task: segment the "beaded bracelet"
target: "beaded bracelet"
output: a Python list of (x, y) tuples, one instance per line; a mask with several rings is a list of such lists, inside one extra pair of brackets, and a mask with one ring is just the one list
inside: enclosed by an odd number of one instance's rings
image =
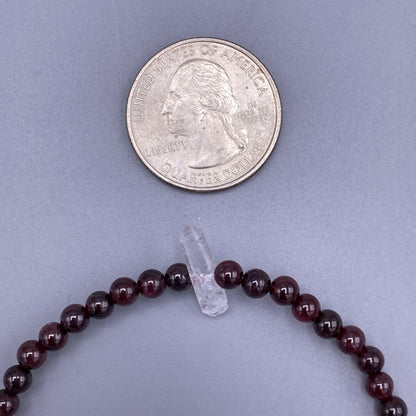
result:
[[(404, 401), (398, 397), (392, 395), (394, 383), (391, 377), (386, 373), (381, 371), (384, 364), (384, 357), (381, 351), (375, 347), (365, 345), (365, 335), (361, 329), (353, 325), (343, 326), (341, 317), (334, 311), (329, 309), (321, 310), (320, 303), (316, 297), (308, 293), (300, 294), (298, 282), (288, 276), (281, 276), (271, 281), (267, 273), (259, 269), (251, 269), (244, 274), (240, 265), (233, 261), (228, 260), (220, 263), (215, 269), (214, 277), (218, 285), (224, 289), (232, 289), (241, 284), (243, 291), (251, 298), (261, 298), (268, 294), (278, 305), (291, 305), (294, 317), (302, 322), (312, 322), (317, 336), (328, 339), (335, 338), (339, 349), (344, 353), (357, 356), (357, 363), (360, 370), (367, 375), (366, 390), (371, 397), (380, 401), (380, 416), (407, 416), (407, 407)], [(108, 293), (104, 291), (96, 291), (88, 297), (85, 306), (80, 304), (71, 304), (64, 309), (61, 315), (61, 322), (52, 322), (45, 325), (39, 332), (39, 340), (28, 340), (21, 345), (16, 353), (19, 364), (11, 367), (5, 372), (3, 380), (5, 389), (0, 390), (0, 416), (14, 415), (19, 409), (19, 394), (27, 390), (32, 382), (31, 370), (37, 369), (44, 363), (48, 351), (56, 351), (62, 349), (68, 341), (68, 333), (77, 333), (86, 329), (91, 318), (103, 319), (112, 314), (115, 305), (126, 306), (135, 302), (139, 293), (148, 298), (158, 297), (164, 292), (167, 286), (176, 291), (183, 291), (192, 284), (185, 264), (177, 263), (170, 266), (164, 274), (154, 269), (145, 270), (139, 277), (137, 283), (129, 277), (120, 277), (113, 282)]]

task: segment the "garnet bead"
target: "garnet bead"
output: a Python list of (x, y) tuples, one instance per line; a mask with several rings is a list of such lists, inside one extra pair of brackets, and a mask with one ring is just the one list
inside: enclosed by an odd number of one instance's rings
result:
[(290, 305), (294, 304), (299, 294), (299, 286), (297, 282), (292, 278), (288, 276), (281, 276), (275, 279), (274, 279), (271, 285), (271, 289), (270, 294), (273, 300), (277, 303), (281, 305)]
[(186, 264), (180, 263), (175, 263), (168, 268), (164, 276), (167, 286), (176, 291), (182, 291), (186, 289), (191, 285), (191, 281), (189, 275)]
[(39, 340), (44, 348), (47, 350), (54, 350), (54, 351), (62, 349), (66, 345), (68, 338), (67, 332), (60, 323), (56, 322), (50, 322), (42, 327), (39, 333)]
[(363, 349), (365, 345), (366, 340), (363, 331), (359, 328), (353, 325), (349, 325), (341, 328), (337, 338), (337, 344), (339, 348), (343, 353), (348, 354), (353, 354), (358, 355)]
[(368, 393), (372, 398), (380, 400), (385, 400), (389, 399), (393, 391), (394, 385), (392, 378), (388, 374), (383, 372), (379, 372), (370, 376), (367, 378), (366, 387)]
[(298, 296), (295, 303), (292, 306), (292, 311), (295, 318), (302, 322), (311, 322), (318, 318), (320, 311), (320, 303), (316, 297), (310, 294), (306, 293)]
[(269, 277), (267, 273), (262, 270), (258, 269), (253, 269), (246, 272), (243, 277), (241, 284), (244, 292), (250, 297), (255, 298), (260, 298), (264, 296), (270, 292), (271, 282)]
[(236, 261), (227, 260), (218, 264), (214, 272), (214, 276), (216, 281), (219, 286), (225, 289), (232, 289), (236, 287), (240, 284), (243, 277), (243, 271), (241, 267)]
[(326, 309), (321, 311), (318, 317), (315, 321), (313, 325), (315, 331), (317, 335), (323, 338), (333, 338), (337, 337), (340, 330), (342, 326), (342, 320), (338, 313), (330, 309)]
[(90, 317), (98, 319), (103, 319), (111, 315), (113, 311), (114, 307), (114, 303), (109, 293), (102, 291), (93, 292), (87, 299), (86, 305), (87, 312)]
[(72, 333), (76, 333), (80, 332), (84, 330), (88, 327), (90, 320), (86, 309), (83, 305), (79, 304), (71, 304), (64, 309), (61, 315), (61, 321), (63, 328), (67, 331)]
[(7, 369), (4, 375), (3, 380), (4, 385), (7, 391), (12, 394), (18, 394), (28, 390), (32, 383), (32, 375), (30, 371), (19, 365), (14, 365)]
[(114, 303), (121, 306), (125, 306), (130, 305), (135, 302), (139, 293), (138, 287), (135, 281), (127, 277), (120, 277), (113, 282), (110, 288), (110, 294), (112, 299)]
[(20, 364), (25, 368), (29, 370), (39, 368), (43, 364), (46, 358), (47, 353), (39, 341), (33, 340), (29, 340), (21, 344), (17, 352), (17, 359)]
[(20, 401), (19, 400), (18, 396), (9, 393), (5, 390), (3, 389), (1, 390), (0, 391), (0, 416), (10, 416), (15, 414), (19, 408)]
[(382, 403), (380, 416), (407, 416), (407, 406), (404, 401), (400, 398), (396, 396), (392, 396), (392, 397), (383, 403)]
[(358, 366), (361, 371), (369, 375), (377, 373), (383, 368), (384, 364), (384, 357), (381, 351), (375, 347), (371, 346), (365, 346), (358, 356)]
[(166, 288), (166, 283), (164, 279), (164, 275), (160, 271), (153, 269), (146, 270), (139, 276), (138, 281), (139, 292), (144, 296), (148, 298), (154, 298), (159, 296), (163, 293)]

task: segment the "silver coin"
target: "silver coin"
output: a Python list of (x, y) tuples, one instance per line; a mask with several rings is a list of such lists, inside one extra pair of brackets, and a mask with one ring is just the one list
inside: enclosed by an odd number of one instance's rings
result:
[(275, 147), (281, 126), (281, 103), (277, 88), (269, 72), (259, 60), (244, 48), (225, 40), (210, 38), (194, 38), (181, 41), (165, 48), (148, 61), (135, 78), (127, 102), (127, 128), (133, 147), (144, 164), (161, 179), (175, 186), (195, 191), (214, 191), (230, 187), (243, 181), (255, 173), (265, 162)]

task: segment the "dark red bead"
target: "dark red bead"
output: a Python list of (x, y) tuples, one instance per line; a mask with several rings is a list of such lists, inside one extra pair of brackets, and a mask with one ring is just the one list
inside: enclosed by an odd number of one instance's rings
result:
[(292, 278), (288, 276), (281, 276), (275, 279), (274, 279), (271, 285), (271, 289), (270, 294), (273, 300), (277, 303), (281, 305), (290, 305), (294, 304), (299, 294), (299, 286), (297, 282)]
[(167, 270), (164, 277), (166, 282), (167, 286), (176, 291), (182, 291), (186, 289), (191, 286), (191, 282), (187, 267), (184, 263), (175, 263), (170, 266)]
[(332, 310), (327, 309), (321, 311), (318, 317), (315, 321), (313, 325), (315, 331), (317, 335), (323, 338), (333, 338), (337, 337), (342, 327), (342, 320), (338, 313)]
[(264, 296), (270, 292), (271, 282), (269, 277), (267, 273), (262, 270), (258, 269), (253, 269), (246, 272), (243, 277), (241, 284), (244, 292), (250, 297), (255, 298), (260, 298)]
[(292, 306), (292, 312), (296, 319), (302, 322), (311, 322), (318, 318), (320, 311), (320, 303), (316, 297), (310, 294), (306, 293), (298, 296), (295, 303)]
[(392, 394), (394, 386), (393, 380), (388, 374), (383, 372), (381, 372), (368, 376), (366, 384), (366, 388), (368, 393), (372, 398), (380, 400), (385, 400), (389, 399)]
[(110, 294), (112, 299), (114, 303), (120, 306), (125, 306), (133, 304), (136, 300), (139, 293), (139, 289), (136, 283), (133, 279), (126, 277), (120, 277), (113, 282), (110, 288)]
[(166, 283), (164, 279), (164, 275), (160, 271), (153, 269), (146, 270), (139, 276), (138, 281), (139, 292), (144, 296), (148, 298), (154, 298), (159, 296), (165, 291), (166, 287)]
[(19, 400), (18, 396), (9, 393), (5, 390), (3, 389), (1, 390), (0, 391), (0, 416), (10, 416), (15, 414), (19, 408), (20, 401)]
[(17, 359), (20, 364), (25, 368), (30, 370), (38, 368), (43, 364), (46, 359), (47, 353), (39, 341), (35, 340), (29, 340), (21, 344), (17, 352)]
[(400, 398), (396, 396), (392, 396), (392, 397), (383, 403), (382, 403), (380, 416), (407, 416), (408, 410), (407, 411), (407, 406), (404, 401)]
[(68, 338), (67, 332), (60, 323), (56, 322), (50, 322), (42, 327), (39, 333), (39, 340), (43, 346), (47, 350), (52, 350), (54, 351), (62, 349), (66, 345)]
[(358, 355), (363, 349), (365, 345), (366, 340), (363, 331), (359, 328), (353, 325), (349, 325), (341, 328), (337, 338), (337, 344), (340, 350), (346, 354), (351, 354)]
[(358, 366), (361, 371), (369, 375), (377, 373), (383, 368), (384, 364), (384, 357), (381, 351), (375, 347), (371, 346), (365, 346), (358, 356)]
[(114, 303), (109, 293), (102, 291), (93, 292), (87, 299), (86, 305), (87, 312), (90, 317), (98, 319), (103, 319), (111, 315), (113, 311), (114, 307)]
[(236, 261), (227, 260), (218, 264), (214, 272), (214, 276), (216, 281), (219, 286), (225, 289), (232, 289), (240, 285), (243, 277), (243, 271), (241, 267)]
[(61, 314), (61, 321), (63, 328), (67, 331), (71, 333), (76, 333), (81, 332), (87, 328), (89, 324), (90, 320), (86, 309), (83, 305), (79, 304), (71, 304), (65, 308)]
[(18, 394), (24, 392), (29, 389), (32, 383), (32, 375), (30, 371), (20, 365), (14, 365), (7, 369), (4, 375), (3, 380), (4, 385), (7, 391), (12, 394)]

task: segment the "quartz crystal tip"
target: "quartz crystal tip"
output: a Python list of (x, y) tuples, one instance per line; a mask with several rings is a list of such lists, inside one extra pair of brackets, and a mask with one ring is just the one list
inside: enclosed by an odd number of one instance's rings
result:
[(228, 302), (225, 290), (220, 287), (215, 281), (214, 276), (215, 265), (209, 248), (202, 229), (194, 226), (185, 225), (180, 240), (184, 252), (185, 260), (195, 293), (199, 303), (202, 312), (210, 316), (216, 316), (225, 312), (228, 307)]

